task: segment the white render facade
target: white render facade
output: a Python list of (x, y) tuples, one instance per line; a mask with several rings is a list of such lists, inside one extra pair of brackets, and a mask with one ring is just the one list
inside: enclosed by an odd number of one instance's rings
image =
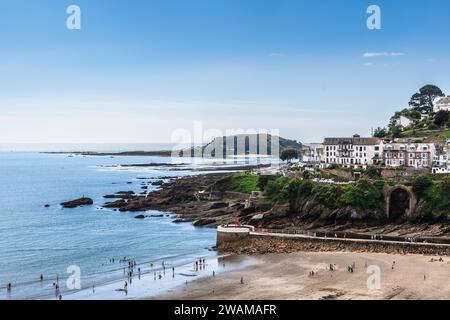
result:
[(434, 111), (437, 112), (442, 110), (446, 111), (450, 111), (450, 96), (446, 97), (437, 99), (434, 103)]
[(447, 140), (447, 141), (444, 146), (440, 147), (436, 152), (433, 158), (433, 162), (432, 173), (439, 174), (445, 174), (450, 173), (450, 140)]
[(434, 143), (389, 143), (384, 146), (383, 158), (385, 167), (411, 167), (419, 169), (427, 168), (431, 168), (433, 165), (433, 160), (435, 159), (436, 149)]
[(401, 115), (397, 121), (397, 125), (398, 125), (404, 129), (405, 128), (415, 123), (415, 120), (410, 117), (402, 115)]
[(323, 163), (325, 162), (324, 151), (324, 145), (321, 143), (313, 143), (305, 145), (304, 144), (304, 148), (301, 160), (306, 163)]
[(325, 138), (324, 143), (324, 150), (325, 162), (328, 164), (334, 164), (346, 167), (361, 167), (365, 168), (371, 165), (378, 164), (382, 158), (383, 146), (383, 141), (376, 138), (363, 138), (358, 135), (356, 135), (350, 138)]

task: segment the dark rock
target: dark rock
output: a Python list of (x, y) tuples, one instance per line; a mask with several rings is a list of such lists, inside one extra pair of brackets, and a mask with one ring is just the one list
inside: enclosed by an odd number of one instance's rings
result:
[(59, 204), (65, 208), (75, 208), (79, 206), (90, 205), (94, 204), (93, 203), (93, 200), (89, 198), (85, 197), (66, 202)]
[(47, 204), (43, 207), (48, 208), (51, 206), (48, 204)]
[(193, 222), (193, 220), (192, 219), (182, 218), (178, 218), (174, 220), (173, 219), (173, 223), (184, 223)]
[(123, 200), (117, 200), (119, 201), (105, 203), (103, 206), (105, 208), (121, 208), (127, 206), (127, 202)]
[(145, 219), (146, 216), (142, 215), (138, 215), (134, 217), (136, 218), (134, 219)]
[(194, 222), (194, 226), (203, 226), (212, 225), (216, 224), (216, 220), (214, 219), (201, 219), (199, 220), (198, 220)]
[(103, 196), (103, 198), (108, 199), (130, 199), (134, 197), (135, 195), (136, 194), (132, 191), (121, 191), (115, 194), (111, 194)]
[(223, 208), (228, 207), (228, 203), (224, 202), (214, 202), (210, 204), (209, 209), (210, 210)]

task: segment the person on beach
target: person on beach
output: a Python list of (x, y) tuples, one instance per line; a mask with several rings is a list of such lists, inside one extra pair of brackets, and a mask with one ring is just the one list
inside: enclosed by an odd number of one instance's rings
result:
[(95, 285), (93, 285), (92, 288), (92, 293), (95, 293)]
[(43, 274), (41, 274), (40, 277), (40, 278), (41, 283), (44, 279)]
[(124, 286), (124, 290), (127, 290), (128, 285), (127, 281), (125, 281)]
[(60, 294), (58, 298), (61, 302), (62, 299), (62, 295)]
[(12, 284), (10, 283), (8, 283), (7, 287), (7, 291), (10, 292), (12, 288)]
[(239, 283), (244, 284), (244, 279), (245, 278), (241, 277), (241, 282)]
[(213, 271), (213, 277), (215, 277), (215, 271)]
[(140, 280), (141, 276), (141, 270), (142, 269), (138, 268), (138, 277)]
[(176, 268), (172, 267), (173, 279), (175, 276), (175, 269)]

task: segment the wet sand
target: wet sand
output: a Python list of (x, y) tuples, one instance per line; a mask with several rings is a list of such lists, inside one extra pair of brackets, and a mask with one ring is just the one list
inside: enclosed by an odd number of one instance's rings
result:
[[(373, 299), (379, 300), (402, 299), (450, 299), (450, 286), (448, 282), (450, 275), (450, 257), (442, 257), (443, 262), (438, 262), (439, 256), (413, 255), (402, 255), (371, 253), (349, 253), (331, 252), (323, 253), (299, 252), (286, 254), (270, 254), (254, 256), (255, 263), (244, 269), (221, 274), (215, 277), (210, 277), (194, 281), (170, 293), (159, 296), (156, 299), (189, 299), (198, 300), (221, 299), (229, 300), (234, 299), (276, 299), (289, 300), (294, 299), (313, 300), (326, 299), (349, 300), (354, 299), (358, 300)], [(366, 266), (378, 266), (380, 270), (380, 284), (378, 289), (373, 287), (369, 289), (367, 283), (372, 274), (367, 272)], [(354, 273), (350, 273), (347, 267), (355, 263)], [(336, 271), (329, 271), (329, 264), (336, 264)], [(314, 276), (309, 275), (310, 271), (314, 271)], [(429, 262), (432, 258), (438, 261)], [(394, 270), (391, 268), (395, 260)], [(240, 283), (243, 276), (244, 284)]]

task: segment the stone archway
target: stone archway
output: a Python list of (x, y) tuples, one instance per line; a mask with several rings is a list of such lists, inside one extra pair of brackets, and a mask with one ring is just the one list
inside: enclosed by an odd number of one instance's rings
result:
[(399, 185), (392, 187), (388, 188), (386, 192), (386, 215), (388, 219), (392, 221), (398, 219), (403, 216), (410, 217), (415, 210), (417, 204), (417, 200), (412, 189), (412, 187), (408, 187), (403, 185)]

